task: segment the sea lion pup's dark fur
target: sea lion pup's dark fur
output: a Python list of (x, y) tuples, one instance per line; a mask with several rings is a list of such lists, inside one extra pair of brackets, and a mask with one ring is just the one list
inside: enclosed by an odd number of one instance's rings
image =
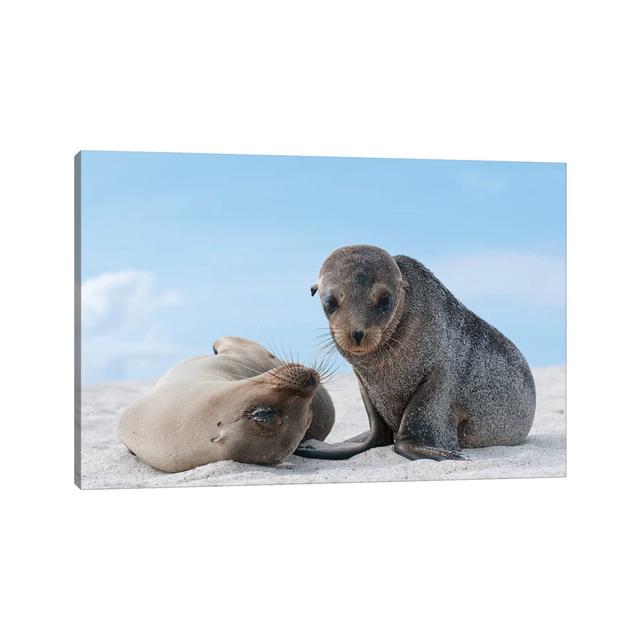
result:
[(531, 428), (535, 410), (535, 386), (529, 366), (520, 351), (507, 338), (460, 303), (429, 270), (416, 260), (405, 256), (393, 256), (375, 246), (357, 245), (337, 249), (323, 262), (318, 283), (311, 288), (312, 295), (318, 292), (330, 326), (331, 335), (338, 350), (352, 365), (360, 384), (362, 398), (369, 417), (370, 432), (345, 443), (318, 447), (300, 446), (295, 453), (306, 457), (344, 459), (373, 447), (394, 443), (394, 451), (410, 459), (428, 458), (438, 460), (463, 458), (459, 449), (523, 443)]

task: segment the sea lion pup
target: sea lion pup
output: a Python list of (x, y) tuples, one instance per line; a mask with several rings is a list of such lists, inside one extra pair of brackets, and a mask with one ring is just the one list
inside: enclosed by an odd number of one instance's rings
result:
[(202, 465), (223, 460), (270, 465), (278, 464), (293, 452), (308, 430), (314, 439), (323, 439), (333, 425), (334, 415), (333, 405), (327, 391), (320, 386), (320, 375), (313, 369), (297, 364), (280, 361), (258, 344), (241, 338), (229, 337), (214, 341), (214, 355), (193, 357), (178, 364), (168, 371), (149, 392), (128, 406), (121, 414), (117, 434), (130, 451), (152, 467), (167, 472), (183, 471)]
[(396, 452), (410, 459), (447, 460), (465, 458), (459, 449), (523, 443), (531, 428), (535, 410), (535, 386), (528, 364), (518, 349), (507, 338), (460, 303), (429, 270), (416, 260), (405, 256), (392, 256), (375, 246), (357, 245), (337, 249), (323, 262), (318, 282), (310, 288), (313, 296), (318, 291), (336, 349), (352, 366), (359, 381), (362, 398), (369, 417), (370, 431), (345, 443), (318, 447), (302, 446), (295, 452), (299, 455), (316, 458), (345, 459), (373, 447), (393, 444)]

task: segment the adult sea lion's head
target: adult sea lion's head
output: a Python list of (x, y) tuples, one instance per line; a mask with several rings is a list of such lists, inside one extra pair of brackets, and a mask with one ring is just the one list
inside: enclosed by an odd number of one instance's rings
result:
[(223, 458), (242, 462), (273, 465), (278, 464), (294, 452), (310, 425), (313, 417), (311, 404), (320, 386), (320, 379), (316, 370), (292, 363), (286, 363), (264, 373), (231, 383), (225, 391), (226, 396), (222, 403), (219, 394), (214, 400), (221, 413), (217, 433), (210, 441), (225, 449)]
[(339, 248), (329, 255), (322, 265), (318, 282), (311, 287), (311, 295), (318, 293), (329, 324), (332, 337), (339, 348), (348, 354), (363, 355), (370, 353), (385, 341), (396, 325), (402, 313), (406, 285), (398, 266), (390, 254), (378, 247), (367, 245), (355, 245)]

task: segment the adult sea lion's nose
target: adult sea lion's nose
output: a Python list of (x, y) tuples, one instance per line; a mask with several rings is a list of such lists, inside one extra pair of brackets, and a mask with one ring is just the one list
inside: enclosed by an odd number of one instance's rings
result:
[(364, 332), (359, 330), (358, 331), (354, 331), (352, 332), (352, 336), (357, 345), (359, 346), (364, 336)]

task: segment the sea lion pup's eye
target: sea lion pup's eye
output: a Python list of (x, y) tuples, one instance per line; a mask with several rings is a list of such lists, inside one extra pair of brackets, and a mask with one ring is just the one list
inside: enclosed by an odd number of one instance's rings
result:
[(271, 421), (278, 413), (276, 409), (267, 406), (261, 405), (250, 408), (246, 413), (247, 416), (259, 423), (267, 423)]
[(325, 312), (329, 315), (331, 315), (337, 309), (338, 305), (337, 301), (335, 297), (331, 296), (324, 302), (324, 306)]
[(392, 307), (393, 300), (389, 293), (384, 293), (379, 299), (376, 306), (379, 310), (384, 312), (389, 311)]

